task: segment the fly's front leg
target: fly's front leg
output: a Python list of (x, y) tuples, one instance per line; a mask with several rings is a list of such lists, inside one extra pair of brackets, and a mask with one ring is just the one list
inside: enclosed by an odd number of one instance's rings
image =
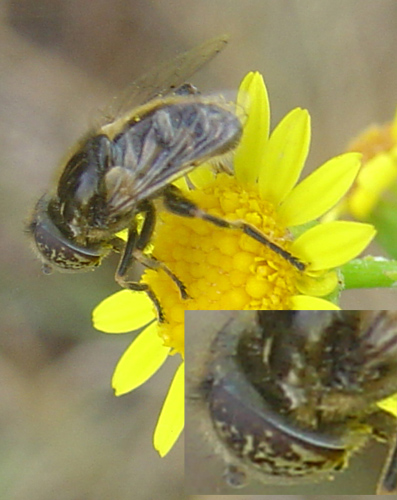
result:
[[(115, 278), (118, 283), (123, 287), (135, 291), (145, 291), (154, 304), (157, 311), (159, 321), (164, 323), (165, 317), (160, 302), (152, 289), (147, 284), (128, 281), (126, 277), (131, 266), (134, 260), (136, 260), (148, 268), (156, 270), (161, 269), (171, 278), (178, 287), (182, 298), (185, 299), (189, 298), (184, 285), (172, 271), (163, 263), (152, 257), (148, 256), (143, 253), (150, 241), (154, 230), (156, 220), (154, 205), (149, 201), (145, 201), (139, 205), (138, 210), (144, 217), (143, 223), (140, 232), (138, 232), (136, 221), (133, 222), (128, 231), (128, 239), (122, 251), (123, 253), (119, 263)], [(117, 251), (120, 247), (119, 242), (115, 238), (114, 245)]]
[(397, 438), (395, 436), (389, 452), (389, 456), (383, 470), (381, 478), (378, 487), (377, 495), (389, 495), (397, 493)]
[(144, 254), (143, 252), (150, 241), (154, 230), (156, 219), (156, 214), (154, 205), (151, 202), (147, 201), (141, 204), (139, 208), (141, 212), (145, 214), (144, 222), (140, 231), (133, 254), (133, 257), (146, 267), (155, 270), (161, 269), (172, 279), (177, 286), (183, 299), (189, 298), (184, 285), (181, 281), (166, 265), (155, 258)]
[(289, 262), (300, 271), (305, 270), (306, 266), (297, 258), (271, 241), (262, 233), (254, 227), (249, 224), (242, 221), (229, 221), (209, 214), (200, 208), (194, 203), (185, 197), (179, 189), (174, 186), (168, 186), (162, 193), (165, 205), (168, 210), (174, 214), (186, 217), (196, 217), (207, 221), (219, 227), (234, 229), (238, 229), (262, 244), (266, 246)]
[(122, 287), (134, 291), (145, 291), (152, 301), (156, 309), (159, 322), (164, 322), (164, 316), (161, 305), (157, 297), (148, 284), (129, 281), (126, 278), (128, 272), (133, 260), (137, 243), (139, 240), (136, 224), (135, 224), (129, 228), (127, 242), (123, 250), (123, 253), (118, 266), (115, 277), (116, 282)]

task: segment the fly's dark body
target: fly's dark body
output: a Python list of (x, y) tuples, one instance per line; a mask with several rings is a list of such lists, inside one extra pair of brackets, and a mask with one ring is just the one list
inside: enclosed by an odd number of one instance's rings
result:
[[(43, 222), (39, 224), (32, 224), (37, 244), (42, 255), (48, 258), (49, 262), (67, 270), (99, 265), (102, 257), (112, 249), (116, 233), (131, 226), (137, 213), (154, 212), (152, 199), (168, 195), (170, 182), (193, 169), (196, 165), (227, 151), (236, 145), (241, 133), (241, 126), (237, 117), (222, 104), (201, 102), (194, 98), (175, 98), (167, 105), (161, 100), (155, 105), (134, 115), (115, 135), (115, 124), (103, 127), (102, 132), (87, 139), (68, 162), (59, 180), (56, 195), (50, 196), (46, 195), (39, 201), (35, 216)], [(65, 237), (65, 252), (60, 252), (53, 258), (53, 242), (48, 233), (53, 230), (53, 224)], [(70, 241), (81, 247), (81, 258), (75, 247), (68, 254), (68, 245)], [(48, 220), (44, 225), (44, 212)]]
[[(179, 56), (172, 63), (164, 65), (137, 81), (123, 98), (114, 120), (108, 120), (103, 126), (80, 142), (64, 167), (55, 191), (45, 194), (37, 203), (29, 228), (45, 270), (54, 268), (66, 271), (88, 270), (97, 267), (109, 252), (116, 251), (122, 254), (115, 280), (122, 286), (134, 290), (147, 292), (156, 306), (160, 320), (164, 319), (158, 299), (147, 284), (127, 281), (127, 273), (134, 259), (153, 269), (162, 269), (176, 284), (183, 298), (187, 297), (184, 286), (167, 266), (144, 253), (153, 233), (156, 217), (154, 201), (161, 198), (165, 209), (184, 217), (198, 217), (220, 227), (239, 229), (279, 254), (301, 271), (306, 267), (299, 260), (275, 244), (253, 227), (243, 222), (230, 222), (203, 212), (171, 183), (202, 163), (231, 151), (237, 146), (242, 134), (242, 124), (234, 106), (228, 104), (221, 98), (203, 97), (184, 81), (225, 47), (226, 39), (221, 36)], [(129, 231), (126, 243), (114, 235), (125, 228)], [(143, 223), (138, 229), (137, 214), (142, 215)], [(145, 103), (137, 107), (135, 99)]]

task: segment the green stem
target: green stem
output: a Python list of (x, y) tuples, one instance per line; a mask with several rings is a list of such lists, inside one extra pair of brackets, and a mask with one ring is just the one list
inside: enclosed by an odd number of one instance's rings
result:
[(344, 289), (369, 288), (393, 288), (397, 287), (397, 260), (389, 260), (382, 257), (371, 257), (373, 256), (360, 259), (356, 259), (349, 262), (341, 267), (341, 271), (344, 281)]

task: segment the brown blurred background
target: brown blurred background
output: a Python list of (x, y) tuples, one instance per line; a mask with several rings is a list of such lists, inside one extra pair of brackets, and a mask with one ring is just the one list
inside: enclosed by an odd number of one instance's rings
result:
[[(397, 5), (394, 0), (324, 0), (315, 3), (292, 0), (150, 0), (3, 0), (0, 4), (0, 213), (0, 274), (2, 297), (0, 340), (0, 372), (2, 376), (0, 404), (0, 497), (9, 500), (88, 500), (144, 498), (183, 499), (183, 444), (182, 439), (166, 459), (160, 460), (150, 445), (153, 427), (176, 363), (170, 362), (150, 383), (124, 398), (114, 398), (109, 383), (115, 363), (134, 335), (109, 337), (92, 330), (90, 311), (102, 299), (118, 289), (112, 278), (117, 260), (110, 258), (95, 274), (42, 276), (23, 229), (31, 207), (46, 188), (66, 150), (95, 122), (96, 112), (135, 77), (153, 65), (220, 33), (230, 33), (231, 41), (225, 52), (193, 79), (204, 91), (235, 90), (244, 74), (253, 68), (263, 72), (271, 98), (273, 125), (294, 106), (308, 107), (312, 116), (313, 136), (307, 171), (342, 151), (350, 138), (370, 123), (391, 120), (397, 101)], [(395, 308), (395, 292), (371, 291), (345, 293), (344, 308), (367, 309)]]
[[(281, 495), (257, 495), (253, 497), (244, 495), (231, 495), (233, 496), (228, 496), (228, 500), (249, 500), (253, 498), (257, 500), (270, 500), (274, 499), (285, 500), (304, 500), (310, 498), (310, 500), (336, 500), (340, 499), (349, 500), (353, 500), (353, 497), (348, 495), (325, 495), (320, 497), (315, 495), (309, 497), (305, 496)], [(224, 498), (222, 495), (206, 496), (205, 498), (208, 500), (221, 500)], [(358, 497), (354, 495), (354, 499), (359, 498), (362, 500), (369, 500), (374, 497), (368, 495), (362, 495)], [(204, 497), (194, 496), (190, 498), (193, 500), (198, 500)], [(392, 495), (391, 498), (395, 498)]]

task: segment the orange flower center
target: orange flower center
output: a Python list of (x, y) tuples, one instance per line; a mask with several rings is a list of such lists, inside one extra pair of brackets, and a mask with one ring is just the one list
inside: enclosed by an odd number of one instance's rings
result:
[[(183, 300), (175, 283), (163, 272), (148, 270), (144, 273), (143, 280), (152, 287), (162, 306), (166, 321), (159, 329), (166, 344), (182, 354), (184, 346), (184, 310), (281, 310), (290, 309), (290, 298), (296, 291), (297, 270), (281, 256), (239, 230), (219, 228), (208, 222), (198, 219), (183, 218), (166, 212), (161, 212), (153, 241), (153, 255), (168, 266), (185, 285), (190, 298)], [(277, 222), (277, 213), (271, 204), (261, 199), (255, 187), (243, 187), (231, 176), (221, 172), (206, 188), (189, 192), (189, 198), (208, 213), (230, 220), (244, 220), (259, 229), (275, 243), (288, 251), (290, 243), (289, 233)]]

